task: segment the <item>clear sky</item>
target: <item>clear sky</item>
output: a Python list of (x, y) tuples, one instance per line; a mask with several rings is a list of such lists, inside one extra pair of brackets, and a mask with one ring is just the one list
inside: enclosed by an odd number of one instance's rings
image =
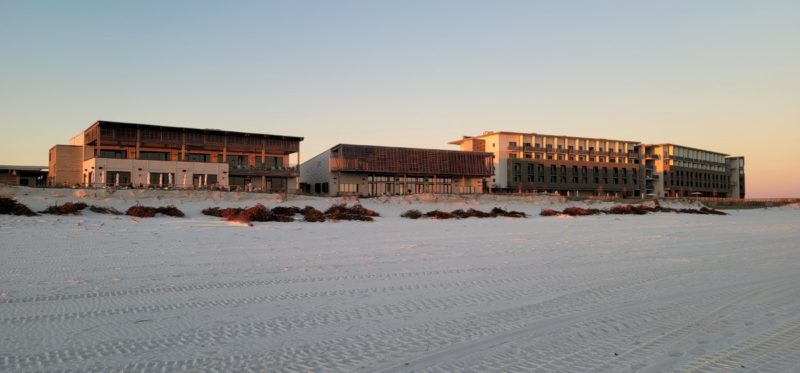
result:
[(338, 143), (372, 144), (456, 149), (446, 142), (490, 129), (626, 139), (651, 143), (668, 142), (747, 156), (748, 197), (800, 196), (800, 173), (796, 169), (800, 139), (800, 1), (747, 1), (725, 0), (687, 1), (252, 1), (0, 1), (0, 164), (47, 164), (47, 150), (54, 144), (63, 143), (98, 119), (303, 136), (302, 161)]

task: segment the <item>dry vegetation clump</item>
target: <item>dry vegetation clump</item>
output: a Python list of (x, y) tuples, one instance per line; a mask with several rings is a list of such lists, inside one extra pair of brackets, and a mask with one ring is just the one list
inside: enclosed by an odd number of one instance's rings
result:
[(294, 216), (282, 215), (271, 214), (267, 221), (276, 222), (294, 222), (295, 220)]
[(89, 206), (87, 204), (82, 202), (76, 203), (67, 202), (61, 205), (55, 204), (57, 205), (50, 206), (43, 211), (39, 212), (45, 214), (60, 215), (79, 215), (82, 213), (80, 211), (85, 209)]
[(547, 217), (552, 216), (556, 216), (561, 215), (561, 213), (555, 210), (551, 209), (543, 209), (540, 213), (540, 214), (538, 215)]
[(562, 214), (570, 216), (587, 216), (600, 214), (600, 210), (594, 209), (586, 209), (579, 207), (569, 207), (562, 210)]
[(355, 205), (351, 207), (347, 207), (346, 204), (338, 204), (332, 206), (325, 211), (325, 216), (331, 220), (344, 220), (367, 221), (373, 221), (373, 216), (379, 216), (379, 214), (372, 210), (365, 208), (359, 204)]
[(174, 206), (170, 205), (169, 206), (159, 207), (156, 208), (156, 212), (165, 215), (173, 217), (181, 217), (179, 218), (185, 217), (185, 214), (180, 210)]
[(436, 219), (449, 219), (458, 218), (457, 216), (452, 213), (443, 211), (441, 211), (437, 209), (437, 210), (430, 211), (422, 215), (424, 216), (424, 217)]
[(209, 216), (219, 217), (228, 219), (227, 218), (241, 213), (245, 210), (242, 208), (226, 208), (222, 209), (218, 207), (210, 207), (202, 210), (202, 214)]
[(204, 209), (200, 212), (204, 215), (218, 217), (222, 217), (222, 211), (223, 210), (218, 207), (211, 207)]
[(469, 217), (468, 213), (462, 209), (456, 209), (458, 210), (453, 210), (451, 213), (454, 217), (460, 219)]
[(272, 208), (270, 211), (272, 215), (276, 215), (287, 216), (292, 217), (297, 214), (303, 212), (303, 210), (298, 207), (288, 207), (279, 206)]
[(326, 221), (326, 217), (323, 212), (314, 208), (310, 206), (306, 206), (303, 210), (303, 214), (304, 216), (303, 220), (307, 222), (322, 222)]
[[(466, 213), (467, 213), (465, 217), (489, 218), (492, 218), (498, 216), (498, 209), (499, 208), (495, 208), (489, 213), (471, 208), (469, 209), (468, 209)], [(503, 210), (501, 214), (506, 214), (508, 213), (504, 211), (506, 210), (499, 209), (499, 210)]]
[(560, 212), (550, 209), (542, 210), (540, 216), (555, 216), (560, 215), (579, 216), (603, 214), (622, 215), (644, 215), (649, 213), (662, 212), (672, 212), (688, 214), (717, 215), (728, 215), (721, 211), (710, 208), (704, 206), (699, 209), (691, 209), (687, 208), (681, 209), (675, 209), (667, 207), (663, 207), (658, 204), (654, 207), (643, 205), (617, 205), (605, 210), (591, 209), (586, 209), (575, 207), (569, 207)]
[(527, 214), (523, 212), (517, 211), (511, 210), (513, 211), (507, 211), (498, 207), (494, 207), (491, 211), (487, 216), (477, 216), (480, 217), (493, 217), (498, 216), (514, 218), (527, 218)]
[(402, 217), (412, 219), (426, 218), (439, 219), (464, 219), (473, 217), (482, 218), (495, 218), (499, 216), (515, 218), (525, 218), (528, 216), (524, 212), (516, 211), (507, 211), (499, 207), (495, 207), (489, 213), (471, 208), (467, 210), (457, 209), (450, 212), (442, 211), (437, 209), (426, 213), (422, 213), (418, 210), (409, 210), (400, 215)]
[(644, 205), (616, 205), (607, 210), (607, 214), (624, 215), (629, 215), (633, 214), (638, 215), (643, 215), (649, 212), (656, 212), (657, 210), (656, 208), (648, 207)]
[(247, 208), (236, 214), (230, 215), (226, 217), (226, 220), (247, 223), (254, 222), (252, 221), (261, 222), (265, 222), (269, 220), (271, 214), (268, 208), (261, 204), (258, 204), (254, 206)]
[(280, 206), (270, 209), (258, 203), (256, 206), (243, 209), (241, 208), (227, 208), (223, 209), (216, 207), (205, 208), (202, 212), (206, 215), (220, 217), (227, 219), (225, 220), (245, 223), (258, 222), (294, 222), (297, 214), (303, 215), (302, 220), (308, 222), (323, 222), (329, 220), (342, 220), (373, 221), (373, 216), (381, 216), (376, 212), (357, 204), (349, 208), (346, 204), (333, 205), (324, 212), (323, 212), (311, 206), (306, 206), (303, 208), (292, 206)]
[(0, 197), (0, 214), (5, 215), (28, 216), (37, 216), (38, 214), (30, 209), (25, 205), (17, 202), (14, 198)]
[(381, 215), (374, 210), (368, 209), (359, 204), (357, 204), (350, 208), (351, 213), (358, 215), (372, 217), (378, 217)]
[(126, 211), (126, 215), (137, 217), (145, 218), (154, 217), (158, 214), (161, 214), (174, 217), (183, 217), (186, 215), (174, 206), (153, 207), (138, 205), (133, 205)]
[(91, 205), (90, 207), (89, 205), (89, 210), (96, 213), (104, 214), (119, 215), (123, 215), (123, 213), (111, 207), (106, 207)]
[(405, 218), (414, 219), (418, 219), (424, 215), (420, 212), (421, 211), (414, 209), (410, 209), (412, 210), (408, 210), (401, 214), (401, 217)]
[(143, 218), (155, 217), (156, 213), (156, 208), (152, 207), (137, 205), (133, 205), (126, 211), (126, 215)]

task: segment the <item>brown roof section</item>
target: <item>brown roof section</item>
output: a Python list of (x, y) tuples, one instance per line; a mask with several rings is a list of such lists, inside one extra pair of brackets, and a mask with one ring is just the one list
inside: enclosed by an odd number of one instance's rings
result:
[(377, 146), (341, 144), (331, 148), (331, 170), (346, 172), (364, 172), (382, 174), (395, 174), (429, 176), (435, 175), (446, 176), (476, 176), (480, 177), (492, 175), (491, 167), (492, 153), (428, 149)]

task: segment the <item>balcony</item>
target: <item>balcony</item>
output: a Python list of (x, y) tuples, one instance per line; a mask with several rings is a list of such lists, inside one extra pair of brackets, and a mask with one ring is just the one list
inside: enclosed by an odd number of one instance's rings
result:
[(290, 178), (299, 176), (299, 170), (297, 166), (254, 166), (234, 165), (230, 165), (229, 171), (231, 176), (256, 176), (279, 177), (285, 177)]

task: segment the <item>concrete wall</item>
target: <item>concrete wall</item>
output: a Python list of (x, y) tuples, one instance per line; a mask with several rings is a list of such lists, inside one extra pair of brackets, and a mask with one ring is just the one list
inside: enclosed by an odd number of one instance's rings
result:
[(744, 161), (744, 157), (731, 157), (726, 159), (726, 163), (728, 168), (730, 180), (728, 193), (728, 197), (733, 198), (745, 198), (745, 188)]
[[(229, 185), (228, 177), (229, 165), (225, 163), (211, 163), (143, 160), (124, 159), (93, 158), (83, 162), (83, 176), (90, 186), (107, 186), (107, 173), (113, 171), (130, 172), (131, 178), (130, 184), (134, 186), (149, 186), (150, 173), (174, 173), (173, 186), (179, 188), (193, 188), (193, 174), (206, 175), (217, 175), (217, 185), (224, 187)], [(89, 172), (92, 172), (92, 177), (89, 181)]]
[(330, 189), (332, 185), (333, 177), (330, 170), (330, 150), (325, 150), (325, 151), (301, 164), (300, 167), (300, 183), (305, 184), (310, 186), (310, 192), (314, 194), (314, 188), (315, 184), (319, 184), (328, 183)]

